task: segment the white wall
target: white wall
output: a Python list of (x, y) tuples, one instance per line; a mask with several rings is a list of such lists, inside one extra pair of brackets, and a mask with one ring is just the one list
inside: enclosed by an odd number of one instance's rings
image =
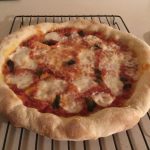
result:
[(25, 14), (38, 14), (42, 15), (46, 14), (48, 15), (57, 14), (61, 15), (62, 14), (67, 14), (65, 15), (72, 14), (116, 14), (121, 15), (131, 32), (140, 38), (146, 40), (150, 45), (150, 0), (19, 0), (17, 1), (0, 1), (0, 37), (2, 37), (7, 34), (9, 25), (11, 21), (11, 17), (16, 15)]

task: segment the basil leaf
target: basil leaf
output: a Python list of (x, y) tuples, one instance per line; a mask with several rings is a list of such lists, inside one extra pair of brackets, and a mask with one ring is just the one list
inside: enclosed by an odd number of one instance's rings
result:
[(38, 68), (35, 72), (35, 74), (39, 77), (43, 74), (43, 70), (40, 68)]
[(102, 75), (100, 70), (95, 68), (94, 70), (96, 79), (95, 81), (98, 83), (101, 83), (102, 81)]
[(8, 66), (10, 72), (13, 72), (14, 70), (14, 62), (13, 61), (9, 59), (7, 62), (7, 66)]
[(97, 50), (101, 49), (101, 48), (100, 44), (95, 44), (92, 46), (93, 50)]
[(131, 84), (129, 79), (128, 78), (124, 76), (120, 76), (120, 80), (122, 81), (124, 85), (123, 86), (123, 90), (127, 91), (131, 89), (132, 88), (132, 84)]
[(56, 95), (56, 96), (52, 104), (52, 106), (54, 109), (58, 109), (59, 108), (60, 100), (60, 95)]
[(125, 83), (123, 87), (124, 88), (122, 89), (127, 91), (131, 89), (132, 88), (132, 84), (130, 83)]
[(78, 34), (82, 37), (86, 36), (85, 35), (85, 33), (81, 30), (77, 32), (79, 33)]
[(51, 46), (54, 45), (59, 41), (51, 40), (46, 40), (48, 41), (43, 41), (43, 45), (44, 44)]
[(128, 82), (128, 79), (126, 77), (122, 76), (120, 76), (120, 80), (124, 83)]
[(92, 112), (96, 106), (96, 103), (92, 100), (94, 99), (88, 98), (86, 98), (87, 111), (88, 110), (90, 112)]
[(65, 62), (65, 66), (66, 65), (70, 66), (75, 64), (77, 62), (75, 60), (71, 59), (69, 61)]

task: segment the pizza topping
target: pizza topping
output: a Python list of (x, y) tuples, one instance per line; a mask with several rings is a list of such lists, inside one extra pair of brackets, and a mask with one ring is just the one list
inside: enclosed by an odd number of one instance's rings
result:
[(113, 72), (107, 72), (105, 76), (103, 77), (104, 79), (104, 81), (108, 88), (110, 88), (110, 89), (114, 95), (118, 95), (121, 93), (123, 86), (123, 84), (120, 80), (119, 75)]
[(39, 78), (43, 73), (43, 69), (39, 68), (35, 71), (35, 73)]
[(80, 64), (83, 65), (89, 65), (93, 63), (94, 62), (93, 58), (94, 60), (94, 52), (90, 50), (85, 50), (87, 49), (83, 50), (79, 53)]
[(120, 76), (120, 80), (124, 83), (128, 82), (128, 78), (127, 78), (124, 76)]
[(79, 92), (83, 92), (92, 87), (97, 85), (96, 81), (95, 83), (94, 81), (91, 77), (85, 76), (83, 76), (73, 81), (73, 83), (77, 88)]
[(79, 100), (76, 100), (74, 96), (75, 95), (69, 94), (64, 94), (61, 100), (60, 106), (65, 110), (70, 113), (76, 113), (80, 112), (83, 108), (83, 102)]
[(101, 41), (100, 40), (97, 36), (91, 35), (87, 35), (89, 36), (85, 36), (84, 39), (90, 46), (94, 46), (92, 45), (97, 44)]
[(32, 56), (38, 63), (43, 65), (48, 68), (54, 70), (54, 72), (56, 71), (60, 71), (65, 64), (68, 64), (64, 62), (67, 62), (72, 59), (75, 60), (74, 56), (75, 54), (71, 52), (73, 51), (71, 47), (67, 48), (63, 47), (56, 46), (58, 47), (51, 47), (47, 49), (42, 49), (38, 50), (34, 49), (32, 51)]
[(114, 42), (108, 41), (110, 42), (108, 42), (104, 40), (100, 40), (100, 44), (103, 51), (106, 52), (112, 52), (110, 53), (120, 51), (120, 45), (119, 45)]
[(134, 56), (134, 54), (130, 52), (126, 51), (124, 51), (123, 54), (124, 57), (123, 62), (123, 66), (122, 64), (123, 71), (127, 76), (131, 77), (135, 80), (137, 80), (138, 74), (134, 73), (137, 72), (138, 68), (138, 64), (137, 61), (138, 63), (136, 56)]
[(80, 36), (75, 30), (72, 34), (71, 32), (71, 38), (72, 40), (75, 39), (79, 38)]
[(83, 36), (84, 38), (85, 34), (83, 30), (79, 30), (78, 33), (82, 38)]
[(85, 49), (84, 49), (79, 53), (78, 57), (80, 61), (80, 65), (82, 69), (82, 71), (84, 74), (88, 74), (93, 73), (93, 69), (92, 69), (94, 66), (94, 62), (95, 56), (94, 51)]
[(14, 70), (14, 62), (13, 61), (9, 59), (7, 62), (7, 67), (8, 65), (9, 72), (13, 72)]
[(66, 89), (67, 85), (66, 81), (59, 79), (50, 78), (46, 80), (39, 81), (37, 87), (38, 88), (36, 93), (34, 97), (36, 99), (43, 100), (52, 101), (56, 95), (61, 93)]
[(59, 108), (60, 100), (60, 95), (56, 95), (56, 96), (52, 104), (52, 106), (54, 109), (58, 109)]
[(61, 40), (61, 36), (56, 32), (50, 32), (45, 35), (43, 43), (50, 46), (54, 45), (59, 41)]
[(93, 100), (92, 98), (86, 98), (87, 111), (88, 110), (90, 112), (92, 112), (96, 106), (96, 104)]
[(65, 62), (66, 65), (70, 66), (75, 64), (77, 62), (73, 59), (68, 60), (70, 61)]
[(98, 83), (101, 83), (102, 81), (102, 74), (100, 70), (98, 69), (94, 69), (96, 80), (94, 80)]
[(121, 75), (120, 79), (123, 83), (124, 84), (123, 87), (124, 90), (129, 90), (131, 88), (132, 84), (131, 83), (133, 79), (132, 79), (129, 77), (123, 76)]
[(99, 69), (105, 69), (109, 71), (113, 70), (114, 72), (118, 73), (120, 69), (120, 67), (122, 63), (123, 59), (123, 55), (119, 53), (120, 52), (114, 50), (113, 52), (111, 51), (106, 51), (101, 54), (103, 56), (100, 56), (104, 58), (100, 59), (99, 65)]
[(45, 41), (50, 41), (50, 40), (54, 41), (58, 41), (62, 38), (61, 37), (57, 32), (50, 32), (46, 34), (45, 37)]
[(99, 43), (95, 43), (92, 47), (93, 50), (98, 50), (102, 49)]
[(109, 93), (101, 92), (100, 93), (96, 93), (92, 95), (92, 97), (96, 104), (98, 104), (100, 106), (104, 107), (108, 106), (113, 102), (114, 98), (115, 97), (112, 97)]
[(12, 84), (17, 86), (17, 88), (22, 89), (26, 88), (27, 87), (33, 83), (33, 77), (32, 73), (31, 73), (27, 71), (23, 71), (25, 72), (21, 72), (16, 74), (8, 74), (6, 77), (6, 81), (8, 84)]
[(35, 61), (34, 60), (30, 58), (30, 49), (26, 47), (18, 47), (14, 53), (13, 52), (11, 56), (10, 54), (10, 59), (14, 62), (16, 66), (20, 68), (33, 69), (33, 70), (36, 69), (37, 65)]
[(106, 51), (102, 52), (101, 56), (102, 58), (101, 60), (100, 58), (99, 65), (99, 69), (101, 70), (105, 69), (106, 71), (106, 72), (103, 77), (103, 80), (107, 87), (110, 88), (111, 92), (115, 95), (117, 95), (121, 93), (122, 92), (123, 84), (120, 80), (120, 68), (123, 61), (123, 55), (116, 50), (115, 49), (112, 51)]
[(131, 68), (136, 66), (137, 64), (137, 59), (134, 55), (133, 57), (133, 53), (127, 51), (128, 52), (124, 51), (126, 52), (123, 52), (124, 61), (124, 65), (130, 67)]
[(49, 40), (47, 41), (43, 41), (42, 43), (50, 46), (54, 45), (58, 42), (54, 40)]
[(125, 83), (123, 87), (123, 90), (127, 91), (131, 89), (132, 85), (131, 83)]

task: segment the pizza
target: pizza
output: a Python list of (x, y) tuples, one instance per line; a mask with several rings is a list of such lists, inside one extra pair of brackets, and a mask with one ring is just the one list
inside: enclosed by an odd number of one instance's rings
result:
[(108, 26), (95, 21), (81, 20), (76, 20), (62, 23), (42, 23), (25, 27), (3, 39), (0, 45), (0, 113), (6, 116), (11, 123), (15, 126), (25, 128), (54, 139), (61, 140), (81, 140), (94, 139), (107, 136), (131, 128), (143, 117), (150, 107), (150, 48), (147, 44), (128, 33), (124, 33)]

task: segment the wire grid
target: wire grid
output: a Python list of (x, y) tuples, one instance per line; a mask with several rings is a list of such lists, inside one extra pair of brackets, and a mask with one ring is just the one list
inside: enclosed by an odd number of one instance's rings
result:
[[(21, 129), (17, 129), (11, 126), (9, 122), (0, 124), (0, 138), (1, 136), (0, 145), (0, 149), (5, 150), (17, 150), (15, 149), (22, 150), (58, 150), (113, 150), (150, 150), (150, 113), (149, 111), (133, 129), (118, 133), (108, 137), (102, 138), (97, 139), (99, 140), (79, 141), (80, 142), (66, 141), (58, 141), (46, 138), (22, 128)], [(95, 20), (113, 27), (114, 28), (127, 32), (130, 32), (124, 21), (121, 16), (115, 15), (85, 15), (53, 16), (43, 16), (37, 15), (39, 16), (15, 16), (12, 22), (9, 34), (17, 30), (23, 26), (25, 26), (35, 24), (42, 22), (62, 22), (72, 20), (74, 20), (78, 18), (82, 18), (91, 20)]]

